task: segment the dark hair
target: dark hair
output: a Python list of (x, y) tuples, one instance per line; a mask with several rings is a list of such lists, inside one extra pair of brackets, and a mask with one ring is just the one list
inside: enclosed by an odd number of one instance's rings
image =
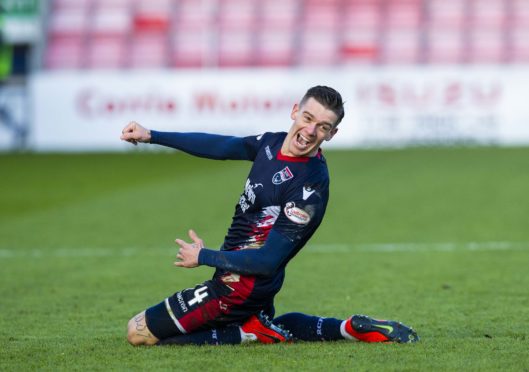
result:
[(336, 114), (337, 120), (335, 126), (339, 124), (342, 120), (344, 116), (344, 110), (342, 98), (339, 92), (334, 89), (330, 87), (324, 86), (314, 86), (307, 91), (303, 97), (300, 102), (301, 107), (309, 98), (313, 98), (322, 105)]

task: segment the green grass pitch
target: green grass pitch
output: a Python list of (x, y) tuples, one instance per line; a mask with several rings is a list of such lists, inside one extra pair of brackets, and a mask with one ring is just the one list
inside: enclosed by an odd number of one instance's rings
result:
[(414, 327), (422, 338), (420, 343), (409, 345), (341, 342), (262, 345), (146, 348), (129, 346), (124, 335), (128, 318), (179, 289), (190, 287), (211, 276), (212, 268), (180, 269), (172, 266), (176, 250), (174, 238), (187, 236), (186, 231), (193, 227), (211, 248), (220, 246), (251, 163), (197, 159), (180, 153), (133, 152), (128, 154), (26, 155), (0, 155), (0, 370), (214, 370), (218, 371), (249, 370), (412, 370), (509, 370), (528, 371), (529, 358), (529, 148), (418, 148), (405, 150), (349, 151), (326, 151), (331, 177), (331, 196), (326, 218), (309, 244), (288, 266), (285, 286), (276, 299), (277, 314), (293, 311), (344, 318), (354, 313), (396, 319)]

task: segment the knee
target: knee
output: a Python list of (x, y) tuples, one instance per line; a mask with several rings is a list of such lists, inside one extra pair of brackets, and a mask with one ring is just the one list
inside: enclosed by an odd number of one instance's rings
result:
[(142, 341), (140, 337), (138, 337), (136, 330), (134, 318), (131, 318), (128, 323), (127, 332), (127, 339), (130, 344), (135, 346), (143, 344), (142, 343)]
[(150, 331), (147, 326), (145, 318), (145, 312), (142, 312), (137, 315), (129, 320), (127, 330), (127, 339), (130, 344), (135, 346), (140, 345), (155, 345), (159, 341)]

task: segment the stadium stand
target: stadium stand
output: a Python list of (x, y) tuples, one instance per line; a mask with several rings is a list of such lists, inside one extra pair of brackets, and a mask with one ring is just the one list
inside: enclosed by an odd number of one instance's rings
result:
[(48, 69), (202, 68), (211, 67), (335, 66), (357, 64), (377, 65), (454, 64), (496, 64), (529, 62), (529, 2), (525, 0), (228, 0), (51, 0), (46, 25), (46, 48), (43, 64)]

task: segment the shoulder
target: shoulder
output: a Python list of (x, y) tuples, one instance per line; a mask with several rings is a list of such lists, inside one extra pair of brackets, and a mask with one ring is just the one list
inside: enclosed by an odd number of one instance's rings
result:
[(266, 144), (268, 145), (272, 145), (283, 141), (287, 133), (281, 132), (276, 133), (272, 132), (266, 132), (261, 134), (244, 137), (245, 142), (254, 146), (255, 147), (261, 147)]
[(266, 132), (264, 133), (256, 136), (256, 140), (270, 145), (274, 145), (278, 143), (282, 143), (287, 134), (286, 132)]
[(328, 186), (329, 182), (329, 174), (327, 165), (325, 160), (322, 156), (318, 155), (317, 157), (311, 158), (306, 162), (302, 163), (298, 163), (292, 164), (298, 176), (298, 180), (294, 183), (301, 183), (306, 184), (306, 183), (324, 186)]
[(275, 133), (267, 132), (261, 134), (243, 137), (242, 139), (251, 160), (255, 159), (259, 151), (266, 146), (271, 148), (277, 141), (281, 141), (281, 133)]

